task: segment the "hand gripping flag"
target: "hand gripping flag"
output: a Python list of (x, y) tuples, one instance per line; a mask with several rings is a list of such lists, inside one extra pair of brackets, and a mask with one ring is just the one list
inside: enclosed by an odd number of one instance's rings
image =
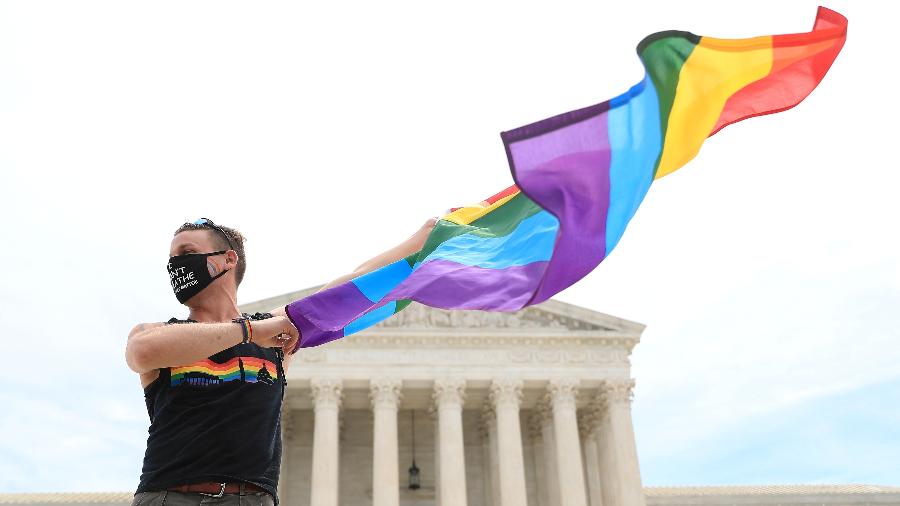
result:
[(605, 102), (569, 112), (501, 133), (514, 184), (475, 205), (451, 209), (438, 220), (420, 251), (381, 268), (288, 304), (285, 311), (303, 335), (296, 348), (316, 346), (357, 332), (388, 318), (414, 301), (437, 308), (514, 311), (546, 300), (588, 274), (613, 250), (653, 181), (680, 168), (697, 154), (705, 139), (732, 123), (755, 116), (783, 111), (797, 105), (820, 83), (846, 41), (847, 18), (836, 12), (819, 6), (812, 32), (737, 39), (712, 38), (681, 31), (651, 33), (636, 48), (646, 73), (642, 81), (623, 94)]

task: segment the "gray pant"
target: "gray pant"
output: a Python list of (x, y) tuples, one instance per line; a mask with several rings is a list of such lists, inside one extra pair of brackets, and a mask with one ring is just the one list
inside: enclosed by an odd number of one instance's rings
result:
[(164, 490), (136, 493), (130, 506), (194, 506), (205, 505), (234, 506), (274, 506), (274, 499), (269, 493), (257, 491), (246, 491), (242, 493), (226, 493), (219, 497), (212, 497), (196, 492), (180, 492)]

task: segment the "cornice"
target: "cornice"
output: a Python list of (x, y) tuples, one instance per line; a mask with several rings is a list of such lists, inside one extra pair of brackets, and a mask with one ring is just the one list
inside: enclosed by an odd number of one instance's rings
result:
[(330, 343), (328, 348), (367, 348), (378, 347), (389, 348), (410, 346), (439, 348), (444, 347), (467, 347), (471, 348), (488, 347), (545, 347), (555, 349), (585, 347), (607, 347), (624, 349), (631, 352), (640, 339), (635, 336), (608, 334), (599, 335), (590, 331), (576, 331), (548, 332), (542, 329), (529, 330), (527, 333), (506, 331), (498, 329), (489, 331), (462, 328), (448, 330), (444, 332), (431, 330), (413, 331), (372, 332), (364, 331)]

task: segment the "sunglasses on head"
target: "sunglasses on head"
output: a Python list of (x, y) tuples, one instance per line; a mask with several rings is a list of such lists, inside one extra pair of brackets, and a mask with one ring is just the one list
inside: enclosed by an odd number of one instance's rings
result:
[(227, 233), (221, 228), (209, 219), (205, 218), (201, 218), (194, 221), (193, 224), (198, 225), (208, 225), (214, 228), (220, 232), (226, 240), (233, 251), (235, 249)]

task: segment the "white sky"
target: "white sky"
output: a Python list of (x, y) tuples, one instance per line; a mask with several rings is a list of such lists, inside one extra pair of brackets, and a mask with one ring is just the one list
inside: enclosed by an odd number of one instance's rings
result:
[[(0, 7), (0, 208), (4, 217), (0, 298), (4, 364), (0, 374), (0, 492), (132, 490), (137, 486), (149, 423), (138, 378), (123, 361), (126, 336), (133, 324), (187, 314), (171, 293), (164, 267), (173, 230), (203, 215), (247, 235), (248, 273), (238, 296), (244, 303), (326, 282), (409, 236), (425, 219), (451, 207), (475, 203), (512, 183), (498, 132), (614, 97), (644, 75), (633, 48), (645, 35), (668, 28), (725, 38), (809, 31), (817, 5), (810, 1), (702, 2), (490, 2), (194, 2), (1, 2)], [(822, 84), (796, 109), (731, 125), (708, 141), (694, 162), (655, 183), (616, 250), (595, 272), (556, 298), (648, 325), (633, 355), (635, 429), (645, 485), (820, 482), (900, 485), (900, 345), (900, 253), (896, 230), (900, 208), (895, 155), (898, 76), (888, 37), (895, 29), (898, 4), (841, 1), (829, 5), (850, 18), (849, 41)]]

